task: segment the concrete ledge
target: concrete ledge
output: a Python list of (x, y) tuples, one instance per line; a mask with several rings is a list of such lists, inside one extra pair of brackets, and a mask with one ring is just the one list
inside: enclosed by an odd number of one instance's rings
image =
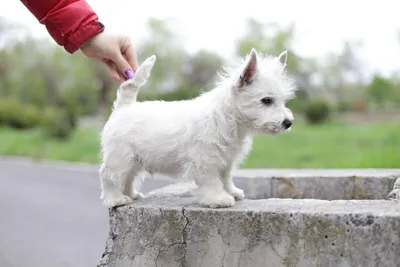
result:
[(347, 200), (354, 199), (387, 199), (390, 192), (393, 188), (396, 178), (400, 178), (400, 170), (384, 170), (362, 169), (354, 170), (277, 170), (273, 171), (253, 170), (243, 170), (236, 172), (234, 180), (236, 185), (246, 192), (246, 198), (251, 199), (284, 198), (290, 198), (303, 199), (307, 198), (329, 200), (336, 200), (343, 199)]
[(234, 267), (238, 266), (266, 267), (281, 267), (341, 266), (386, 267), (400, 266), (400, 203), (396, 201), (374, 201), (364, 200), (342, 201), (276, 199), (262, 200), (245, 200), (237, 203), (234, 208), (214, 210), (201, 208), (195, 205), (192, 197), (157, 197), (139, 201), (132, 205), (121, 207), (110, 211), (110, 234), (105, 252), (99, 266), (129, 267), (133, 266), (162, 267), (203, 267)]
[(388, 198), (391, 199), (400, 200), (400, 178), (398, 178), (395, 183), (393, 187), (393, 189), (389, 194)]
[[(289, 198), (298, 199), (347, 200), (363, 200), (388, 199), (389, 194), (393, 190), (396, 179), (400, 177), (400, 170), (370, 170), (366, 169), (364, 170), (260, 170), (240, 170), (234, 173), (234, 181), (237, 186), (245, 191), (247, 199)], [(184, 191), (188, 194), (189, 189), (194, 190), (196, 187), (191, 183), (178, 183), (160, 189), (163, 194), (168, 193), (174, 195), (180, 194)], [(156, 190), (150, 194), (155, 194), (160, 191)], [(400, 189), (400, 181), (397, 189)]]
[(105, 251), (98, 266), (107, 267), (240, 267), (248, 266), (255, 267), (389, 267), (400, 266), (400, 200), (396, 199), (400, 186), (400, 172), (396, 170), (382, 170), (324, 171), (318, 172), (287, 170), (274, 172), (250, 171), (236, 172), (235, 183), (244, 190), (248, 199), (237, 202), (233, 208), (223, 209), (212, 209), (202, 208), (197, 204), (196, 187), (193, 183), (183, 183), (171, 185), (149, 193), (146, 199), (137, 201), (130, 205), (110, 210), (110, 230)]

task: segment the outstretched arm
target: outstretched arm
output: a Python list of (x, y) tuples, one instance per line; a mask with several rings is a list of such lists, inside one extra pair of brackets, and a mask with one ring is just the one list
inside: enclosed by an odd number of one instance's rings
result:
[(66, 51), (72, 54), (80, 48), (84, 42), (104, 30), (104, 26), (98, 21), (98, 17), (87, 2), (83, 0), (20, 0), (27, 8), (38, 20), (41, 24), (45, 25), (50, 35), (59, 45), (64, 47)]
[(99, 22), (96, 14), (85, 0), (20, 0), (37, 19), (40, 23), (45, 25), (49, 33), (57, 44), (64, 47), (66, 51), (72, 54), (79, 49), (88, 57), (99, 61), (106, 64), (113, 79), (121, 82), (133, 77), (134, 72), (138, 67), (137, 56), (132, 44), (127, 36), (118, 36), (110, 35), (105, 33), (103, 24)]

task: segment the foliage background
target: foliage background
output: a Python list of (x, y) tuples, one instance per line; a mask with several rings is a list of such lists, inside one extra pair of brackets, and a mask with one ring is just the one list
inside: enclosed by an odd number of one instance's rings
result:
[[(254, 47), (260, 52), (276, 55), (286, 49), (289, 53), (287, 70), (296, 80), (300, 89), (296, 98), (289, 103), (294, 112), (296, 119), (292, 132), (276, 136), (261, 136), (256, 138), (253, 152), (242, 167), (260, 168), (264, 167), (311, 168), (338, 168), (379, 167), (383, 168), (400, 167), (400, 83), (398, 75), (384, 76), (377, 73), (368, 78), (364, 78), (363, 59), (356, 53), (363, 44), (356, 40), (349, 40), (343, 43), (342, 50), (337, 53), (332, 53), (323, 58), (309, 58), (298, 55), (293, 48), (297, 38), (295, 25), (284, 27), (274, 24), (265, 24), (250, 18), (246, 23), (246, 33), (235, 43), (235, 56), (244, 56)], [(85, 58), (79, 51), (72, 56), (50, 41), (31, 38), (21, 39), (14, 38), (13, 30), (25, 30), (17, 25), (12, 25), (6, 20), (0, 17), (0, 40), (5, 40), (0, 51), (0, 154), (99, 163), (98, 132), (109, 114), (118, 84), (111, 81), (105, 67)], [(231, 59), (224, 58), (214, 52), (205, 50), (189, 53), (182, 44), (178, 31), (165, 20), (150, 18), (147, 25), (148, 37), (136, 45), (140, 61), (154, 53), (158, 58), (149, 82), (140, 94), (139, 100), (178, 100), (196, 97), (200, 91), (213, 85), (218, 70)]]

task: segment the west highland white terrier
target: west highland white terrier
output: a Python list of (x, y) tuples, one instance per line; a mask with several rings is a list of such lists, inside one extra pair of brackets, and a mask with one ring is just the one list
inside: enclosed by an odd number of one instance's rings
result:
[(118, 89), (112, 112), (101, 134), (101, 144), (103, 160), (100, 170), (100, 176), (102, 193), (101, 198), (105, 206), (109, 208), (129, 204), (135, 199), (144, 197), (135, 186), (134, 180), (143, 172), (163, 174), (178, 179), (190, 179), (198, 185), (200, 194), (200, 204), (206, 207), (215, 208), (232, 207), (236, 200), (244, 199), (244, 192), (235, 186), (232, 177), (232, 172), (245, 158), (251, 150), (253, 136), (259, 134), (276, 134), (283, 131), (289, 131), (292, 125), (293, 114), (285, 105), (287, 101), (295, 96), (296, 87), (294, 81), (287, 76), (285, 71), (287, 52), (283, 52), (277, 57), (258, 54), (253, 48), (249, 55), (238, 64), (220, 74), (220, 81), (215, 88), (202, 94), (196, 98), (182, 101), (153, 101), (137, 102), (136, 99), (140, 88), (146, 83), (156, 59), (155, 55), (146, 59), (137, 71), (135, 77), (122, 83)]

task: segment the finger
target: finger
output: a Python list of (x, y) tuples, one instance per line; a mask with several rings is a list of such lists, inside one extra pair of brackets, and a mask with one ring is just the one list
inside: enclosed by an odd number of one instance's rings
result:
[(128, 38), (125, 38), (122, 44), (121, 48), (121, 52), (126, 58), (131, 67), (132, 67), (134, 72), (138, 69), (138, 61), (136, 52), (132, 44)]
[(117, 68), (115, 64), (111, 61), (106, 60), (103, 62), (105, 62), (111, 77), (114, 81), (121, 82), (125, 81), (127, 79), (117, 71)]
[(122, 54), (118, 53), (111, 59), (114, 62), (117, 68), (117, 69), (120, 73), (124, 73), (126, 78), (133, 78), (134, 72), (133, 74), (132, 68), (129, 64), (127, 60), (124, 58)]
[(126, 79), (124, 75), (125, 74), (122, 74), (118, 72), (117, 73), (117, 74), (119, 78), (120, 81), (122, 82), (126, 81)]
[(118, 72), (116, 70), (112, 69), (109, 68), (109, 71), (111, 79), (117, 82), (120, 82), (121, 83), (125, 81), (126, 80), (125, 78), (120, 76)]

